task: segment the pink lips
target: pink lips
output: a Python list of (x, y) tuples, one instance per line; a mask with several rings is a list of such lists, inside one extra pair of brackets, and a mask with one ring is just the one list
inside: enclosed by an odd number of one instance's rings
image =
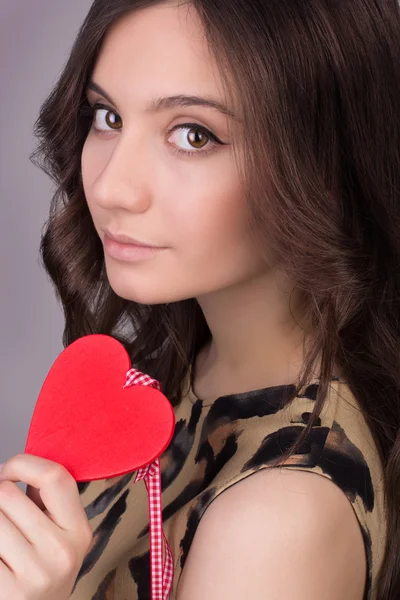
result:
[(113, 234), (109, 231), (108, 230), (104, 230), (105, 235), (115, 241), (118, 242), (126, 244), (131, 244), (143, 247), (158, 247), (152, 244), (147, 244), (140, 241), (124, 234)]
[[(166, 248), (142, 245), (133, 242), (132, 238), (128, 238), (127, 236), (116, 236), (118, 240), (112, 238), (110, 234), (106, 233), (103, 241), (105, 252), (111, 257), (118, 260), (130, 262), (134, 262), (153, 257)], [(129, 240), (129, 243), (123, 240)]]

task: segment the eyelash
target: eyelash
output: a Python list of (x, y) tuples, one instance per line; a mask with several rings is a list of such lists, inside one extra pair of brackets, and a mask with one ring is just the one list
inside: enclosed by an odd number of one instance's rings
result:
[[(191, 156), (197, 154), (207, 155), (215, 151), (215, 147), (218, 145), (225, 145), (218, 137), (205, 127), (195, 123), (185, 123), (174, 126), (166, 132), (169, 136), (174, 131), (180, 129), (194, 129), (206, 135), (212, 142), (212, 144), (207, 144), (207, 149), (202, 151), (202, 149), (190, 151), (173, 147), (172, 152), (177, 155)], [(91, 118), (93, 128), (97, 135), (108, 132), (100, 130), (93, 126), (94, 118), (98, 110), (105, 110), (117, 115), (111, 108), (104, 104), (98, 103), (91, 105), (87, 103), (82, 105), (80, 109), (80, 114)]]

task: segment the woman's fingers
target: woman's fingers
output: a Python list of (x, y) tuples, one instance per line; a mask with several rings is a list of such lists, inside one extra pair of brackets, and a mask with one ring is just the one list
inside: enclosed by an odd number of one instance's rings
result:
[(13, 598), (13, 592), (16, 587), (16, 578), (14, 574), (4, 562), (0, 559), (0, 581), (1, 585), (0, 590), (0, 600), (5, 600)]
[(38, 506), (31, 501), (15, 483), (8, 480), (0, 482), (0, 514), (3, 514), (19, 531), (23, 535), (27, 542), (39, 550), (45, 544), (47, 549), (50, 549), (54, 538), (54, 529), (55, 525)]
[[(37, 560), (35, 551), (31, 544), (27, 541), (16, 526), (0, 511), (0, 555), (2, 562), (3, 572), (9, 571), (10, 576), (19, 577), (23, 576), (28, 578), (34, 576), (34, 571)], [(4, 482), (0, 484), (0, 498), (3, 494), (1, 493)], [(21, 563), (21, 557), (24, 557), (24, 561)]]
[[(0, 600), (52, 600), (69, 597), (85, 555), (92, 539), (92, 532), (81, 501), (76, 481), (64, 467), (52, 461), (28, 454), (20, 454), (8, 459), (0, 475)], [(29, 485), (28, 494), (33, 494), (34, 500), (22, 492), (15, 482), (23, 482)]]
[[(76, 538), (81, 540), (83, 547), (88, 547), (92, 534), (79, 494), (76, 482), (70, 473), (62, 465), (43, 458), (27, 454), (19, 454), (7, 460), (0, 475), (0, 481), (7, 480), (14, 482), (23, 482), (39, 490), (40, 497), (46, 509), (43, 513), (62, 529), (73, 533)], [(39, 514), (35, 517), (39, 520)]]

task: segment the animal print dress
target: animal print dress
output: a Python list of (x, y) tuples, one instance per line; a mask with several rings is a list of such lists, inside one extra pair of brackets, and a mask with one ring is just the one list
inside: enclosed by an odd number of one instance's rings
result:
[[(191, 388), (189, 371), (182, 400), (175, 409), (176, 425), (173, 439), (161, 458), (163, 515), (163, 526), (174, 556), (175, 574), (170, 600), (175, 600), (179, 579), (198, 525), (205, 511), (214, 499), (226, 489), (260, 469), (268, 468), (281, 451), (292, 444), (306, 424), (315, 402), (318, 380), (314, 381), (304, 389), (285, 407), (285, 401), (294, 390), (294, 386), (285, 385), (220, 397), (207, 404), (195, 397)], [(310, 471), (331, 479), (346, 495), (353, 508), (361, 529), (365, 545), (367, 564), (365, 600), (375, 600), (374, 584), (383, 556), (386, 531), (383, 504), (382, 468), (373, 439), (354, 397), (346, 384), (335, 378), (331, 381), (327, 402), (307, 441), (290, 460), (286, 468)], [(149, 534), (147, 492), (143, 481), (134, 483), (136, 471), (116, 478), (79, 484), (81, 499), (94, 533), (92, 543), (78, 576), (71, 596), (71, 600), (150, 600)]]

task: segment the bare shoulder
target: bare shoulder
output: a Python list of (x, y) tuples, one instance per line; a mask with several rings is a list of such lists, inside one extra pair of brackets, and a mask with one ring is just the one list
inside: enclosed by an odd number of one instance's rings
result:
[(253, 598), (257, 600), (280, 600), (286, 598), (300, 600), (362, 600), (366, 575), (366, 560), (363, 540), (357, 518), (349, 501), (341, 490), (328, 479), (318, 474), (297, 470), (275, 468), (261, 470), (230, 487), (213, 501), (201, 519), (179, 582), (177, 600), (209, 600)]

